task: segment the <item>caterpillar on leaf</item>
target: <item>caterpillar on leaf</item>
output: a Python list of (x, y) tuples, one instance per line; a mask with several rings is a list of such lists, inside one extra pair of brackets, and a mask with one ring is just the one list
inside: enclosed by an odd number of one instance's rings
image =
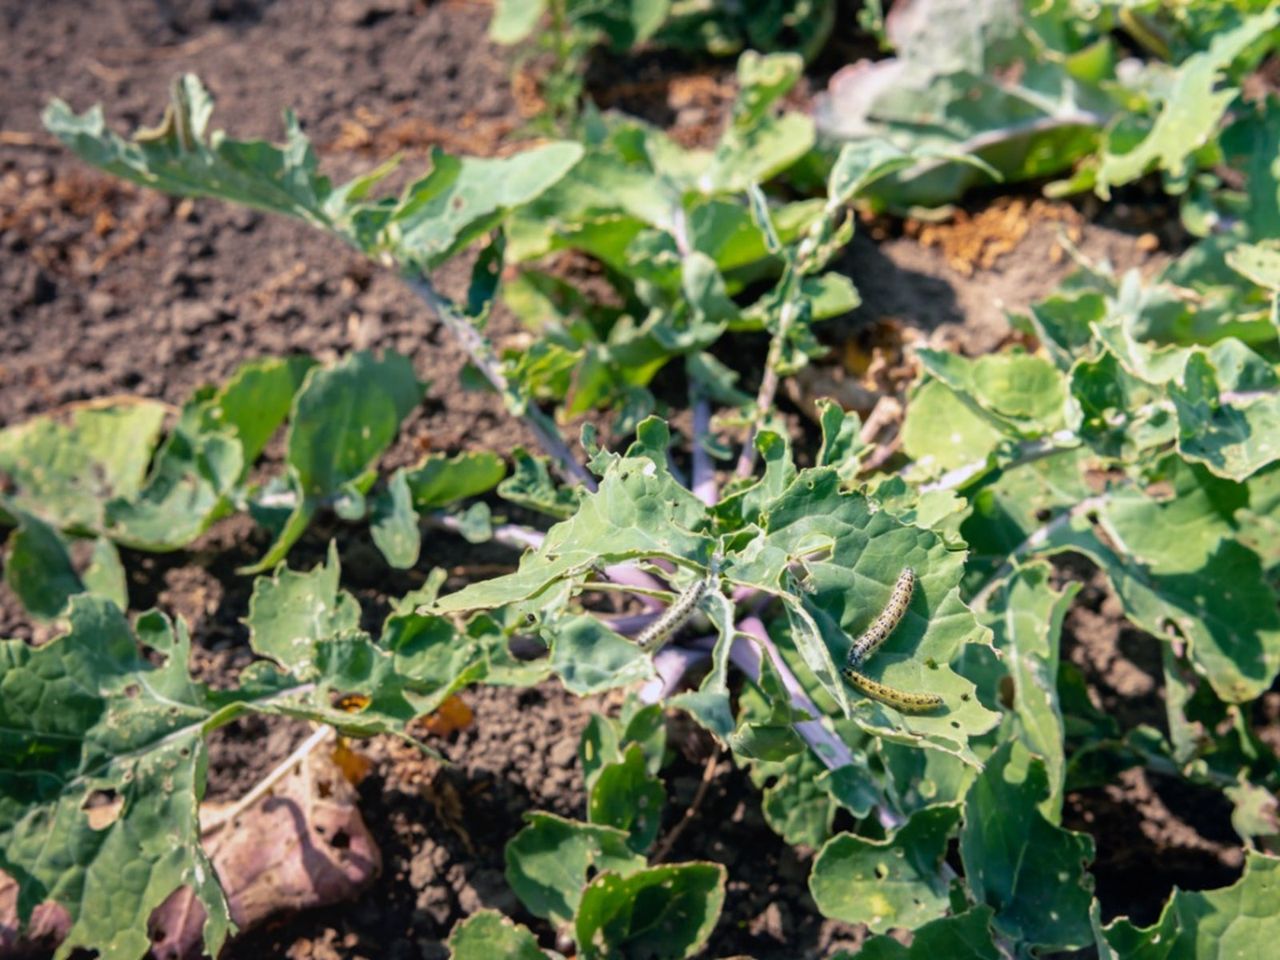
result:
[(657, 648), (684, 625), (692, 615), (698, 603), (706, 591), (710, 582), (709, 578), (704, 577), (697, 580), (684, 590), (658, 618), (636, 637), (635, 643), (644, 651), (649, 651)]
[(901, 621), (911, 601), (915, 579), (914, 571), (908, 567), (899, 576), (886, 606), (872, 624), (851, 646), (843, 676), (853, 687), (866, 696), (905, 712), (917, 713), (930, 711), (944, 705), (943, 698), (934, 694), (903, 691), (871, 679), (857, 669), (882, 646)]

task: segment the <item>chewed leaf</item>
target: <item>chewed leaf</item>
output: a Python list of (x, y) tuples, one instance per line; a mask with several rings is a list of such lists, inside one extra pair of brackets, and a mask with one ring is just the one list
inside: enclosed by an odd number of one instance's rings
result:
[(874, 932), (884, 932), (892, 928), (910, 929), (943, 915), (948, 905), (948, 884), (941, 868), (949, 839), (960, 819), (959, 805), (931, 807), (917, 812), (888, 839), (880, 841), (843, 833), (826, 843), (815, 860), (809, 887), (823, 915), (851, 923), (865, 923)]
[(1232, 886), (1207, 892), (1174, 890), (1157, 923), (1145, 928), (1138, 927), (1128, 918), (1120, 918), (1104, 929), (1106, 942), (1124, 958), (1144, 960), (1176, 956), (1243, 957), (1268, 955), (1280, 936), (1280, 921), (1273, 906), (1280, 893), (1280, 859), (1251, 851), (1246, 856), (1243, 876)]
[[(958, 587), (963, 568), (962, 554), (949, 550), (937, 533), (902, 523), (885, 511), (877, 511), (863, 495), (841, 492), (838, 473), (829, 467), (804, 471), (762, 514), (765, 535), (746, 544), (742, 550), (726, 557), (724, 575), (731, 581), (785, 597), (792, 620), (792, 638), (809, 669), (837, 703), (850, 702), (850, 714), (867, 732), (925, 742), (952, 751), (965, 751), (968, 738), (989, 730), (998, 719), (976, 700), (973, 684), (953, 671), (951, 665), (967, 643), (983, 642), (987, 634), (960, 599)], [(939, 712), (908, 717), (843, 690), (838, 668), (846, 661), (853, 638), (862, 633), (885, 607), (905, 567), (915, 570), (916, 588), (909, 607), (889, 639), (861, 669), (873, 679), (907, 691), (939, 694), (946, 705)]]
[(6, 475), (15, 503), (62, 529), (96, 531), (104, 525), (106, 503), (114, 498), (134, 498), (142, 488), (149, 460), (156, 445), (167, 408), (163, 403), (132, 398), (110, 398), (73, 406), (62, 413), (41, 416), (0, 431), (0, 475)]
[(706, 506), (672, 479), (665, 467), (646, 457), (617, 458), (607, 469), (596, 493), (584, 496), (575, 516), (552, 527), (539, 550), (524, 555), (516, 573), (472, 584), (435, 602), (432, 612), (442, 613), (491, 608), (532, 598), (557, 581), (582, 574), (596, 565), (645, 558), (660, 558), (684, 565), (695, 564), (705, 567), (710, 561), (713, 539), (699, 531), (706, 523)]

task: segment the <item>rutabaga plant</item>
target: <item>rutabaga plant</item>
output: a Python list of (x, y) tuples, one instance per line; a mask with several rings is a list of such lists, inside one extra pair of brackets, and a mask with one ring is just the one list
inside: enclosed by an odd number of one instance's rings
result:
[[(289, 712), (363, 734), (393, 728), (470, 682), (528, 685), (553, 675), (576, 694), (640, 686), (622, 721), (590, 726), (581, 755), (589, 793), (585, 822), (535, 814), (507, 848), (508, 878), (528, 909), (574, 939), (580, 955), (686, 956), (707, 941), (723, 898), (724, 872), (712, 864), (662, 865), (659, 717), (666, 706), (687, 711), (759, 783), (765, 819), (785, 841), (815, 850), (809, 888), (822, 913), (872, 930), (913, 929), (912, 947), (876, 935), (864, 955), (1004, 957), (1089, 948), (1126, 959), (1218, 941), (1259, 956), (1277, 932), (1264, 905), (1274, 896), (1274, 819), (1265, 802), (1280, 774), (1246, 712), (1279, 673), (1280, 388), (1275, 368), (1275, 173), (1241, 142), (1274, 142), (1271, 104), (1209, 126), (1258, 213), (1192, 248), (1151, 284), (1091, 267), (1016, 322), (1034, 348), (970, 359), (924, 348), (901, 434), (906, 463), (887, 474), (865, 444), (857, 417), (823, 404), (819, 448), (801, 460), (772, 414), (779, 380), (819, 351), (810, 325), (832, 300), (853, 303), (853, 288), (823, 267), (848, 236), (847, 203), (920, 159), (879, 139), (844, 147), (818, 199), (777, 205), (758, 185), (799, 158), (807, 121), (773, 112), (799, 67), (791, 59), (743, 57), (741, 98), (715, 151), (686, 153), (645, 127), (618, 117), (588, 117), (584, 144), (552, 144), (496, 161), (435, 156), (432, 171), (395, 198), (372, 194), (388, 167), (332, 188), (292, 119), (285, 148), (207, 134), (209, 98), (192, 77), (179, 84), (167, 122), (127, 142), (55, 103), (46, 121), (85, 158), (120, 175), (184, 195), (213, 195), (300, 217), (399, 267), (558, 467), (519, 450), (497, 496), (556, 520), (546, 532), (498, 522), (491, 536), (523, 551), (516, 571), (439, 596), (440, 576), (398, 604), (377, 642), (360, 632), (357, 604), (340, 586), (336, 556), (308, 574), (281, 569), (257, 582), (248, 620), (253, 648), (267, 660), (230, 693), (211, 693), (185, 679), (185, 636), (151, 613), (138, 620), (139, 641), (169, 655), (162, 669), (146, 661), (105, 592), (121, 600), (114, 541), (160, 547), (193, 535), (240, 501), (279, 529), (272, 566), (319, 508), (373, 518), (372, 536), (393, 562), (413, 563), (421, 511), (491, 487), (499, 471), (464, 460), (400, 472), (376, 488), (370, 469), (421, 390), (402, 358), (358, 356), (327, 370), (274, 362), (190, 402), (146, 471), (161, 430), (160, 412), (116, 404), (7, 430), (0, 454), (18, 481), (1, 508), (19, 525), (6, 573), (20, 594), (70, 623), (70, 633), (39, 649), (10, 641), (4, 677), (8, 771), (0, 770), (0, 867), (20, 882), (22, 911), (51, 898), (72, 913), (74, 940), (113, 957), (136, 957), (149, 908), (181, 882), (199, 883), (217, 945), (228, 926), (193, 835), (202, 733), (243, 709)], [(1141, 765), (1225, 792), (1250, 853), (1238, 884), (1209, 894), (1176, 894), (1154, 927), (1103, 921), (1089, 871), (1093, 839), (1062, 827), (1064, 794)], [(1161, 647), (1168, 729), (1124, 728), (1089, 702), (1078, 670), (1060, 661), (1061, 631), (1075, 588), (1055, 586), (1048, 559), (1067, 550), (1090, 558), (1109, 580), (1127, 616)], [(552, 315), (550, 350), (528, 359), (498, 357), (483, 330), (506, 261), (526, 266), (505, 297), (523, 316)], [(623, 403), (636, 440), (622, 453), (596, 447), (580, 466), (539, 398), (576, 410)], [(670, 359), (682, 358), (692, 402), (687, 481), (672, 468), (683, 452), (641, 391)], [(606, 312), (531, 262), (566, 246), (589, 252), (608, 268), (625, 307)], [(459, 925), (450, 941), (458, 956), (538, 957), (534, 935), (485, 912)], [(765, 330), (771, 343), (752, 398), (707, 348), (735, 329)], [(446, 258), (501, 228), (480, 256), (467, 306), (443, 298), (428, 273)], [(105, 871), (119, 871), (123, 846), (150, 881), (117, 910), (86, 913)], [(283, 421), (290, 421), (286, 477), (255, 491), (243, 473)], [(80, 808), (96, 790), (124, 798), (109, 830), (95, 832)], [(67, 561), (59, 532), (96, 538), (88, 570)], [(54, 864), (39, 849), (53, 822), (75, 840)], [(144, 792), (132, 786), (153, 762), (185, 774)], [(41, 708), (57, 683), (86, 702), (69, 713)], [(326, 440), (330, 411), (351, 407), (351, 434)], [(483, 526), (472, 516), (429, 513), (428, 521), (464, 532)], [(541, 643), (542, 657), (515, 657), (513, 638)], [(745, 441), (735, 458), (720, 435), (735, 425)], [(146, 832), (175, 818), (177, 845)], [(271, 402), (243, 402), (260, 376)], [(106, 444), (126, 426), (137, 447)], [(601, 596), (635, 601), (602, 613)], [(106, 655), (85, 637), (112, 636)]]
[(532, 42), (533, 49), (549, 58), (552, 64), (541, 80), (541, 94), (547, 108), (543, 118), (565, 124), (581, 116), (585, 66), (594, 47), (605, 42), (615, 53), (643, 45), (709, 52), (719, 56), (739, 54), (745, 47), (755, 51), (793, 52), (810, 62), (821, 50), (833, 30), (836, 10), (835, 0), (770, 0), (743, 5), (714, 3), (707, 0), (497, 0), (489, 29), (490, 38), (504, 46)]

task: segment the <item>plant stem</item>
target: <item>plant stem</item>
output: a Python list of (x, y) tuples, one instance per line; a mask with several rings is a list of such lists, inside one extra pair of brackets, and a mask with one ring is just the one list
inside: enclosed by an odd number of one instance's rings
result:
[(660, 649), (653, 657), (653, 664), (657, 677), (644, 685), (638, 692), (639, 699), (647, 705), (662, 702), (674, 694), (688, 671), (710, 657), (711, 651), (707, 649), (669, 644)]
[[(807, 713), (816, 719), (796, 722), (794, 728), (828, 769), (833, 770), (855, 763), (848, 746), (823, 724), (821, 712), (807, 695), (787, 665), (758, 617), (748, 616), (738, 623), (737, 630), (756, 641), (760, 648), (768, 654), (789, 696), (792, 708)], [(761, 662), (761, 651), (741, 637), (736, 637), (730, 649), (730, 660), (755, 682), (759, 681)]]
[(439, 293), (429, 279), (405, 273), (404, 280), (432, 310), (466, 352), (471, 360), (501, 397), (508, 412), (524, 421), (542, 448), (557, 464), (566, 477), (575, 479), (593, 493), (597, 488), (595, 478), (576, 458), (561, 436), (555, 422), (527, 398), (520, 395), (507, 380), (492, 346), (451, 300)]
[(712, 506), (719, 500), (715, 473), (711, 458), (705, 446), (705, 441), (709, 433), (711, 415), (709, 402), (696, 389), (691, 391), (694, 395), (693, 410), (693, 426), (691, 442), (692, 470), (692, 491), (706, 506)]
[[(493, 541), (516, 550), (536, 549), (541, 545), (545, 537), (544, 533), (535, 529), (515, 524), (508, 523), (493, 527), (491, 531)], [(425, 520), (429, 526), (458, 534), (462, 533), (462, 522), (457, 516), (442, 512), (437, 512), (426, 515)]]
[(1022, 560), (1048, 542), (1052, 535), (1076, 518), (1104, 506), (1107, 498), (1104, 494), (1081, 501), (1035, 530), (1009, 554), (1007, 559), (991, 576), (969, 602), (971, 608), (978, 611), (985, 611), (994, 593)]
[(754, 470), (756, 457), (754, 441), (764, 419), (772, 409), (780, 379), (777, 367), (781, 361), (782, 351), (798, 310), (796, 300), (788, 299), (781, 308), (778, 329), (771, 341), (759, 390), (757, 395), (753, 420), (737, 463), (735, 472), (740, 477), (749, 477)]

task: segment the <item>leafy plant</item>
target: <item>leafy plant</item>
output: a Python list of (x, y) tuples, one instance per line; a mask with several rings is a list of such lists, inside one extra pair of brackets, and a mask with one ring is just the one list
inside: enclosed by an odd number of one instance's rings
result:
[[(125, 140), (56, 101), (45, 122), (82, 157), (114, 174), (183, 195), (217, 197), (300, 218), (397, 267), (543, 451), (514, 451), (512, 472), (491, 452), (437, 455), (380, 479), (376, 464), (423, 393), (407, 357), (356, 353), (327, 368), (301, 359), (251, 362), (222, 387), (200, 389), (175, 417), (151, 401), (106, 400), (0, 431), (7, 582), (35, 615), (61, 621), (66, 632), (40, 648), (9, 640), (0, 649), (0, 867), (18, 882), (20, 914), (51, 900), (72, 919), (62, 954), (85, 945), (112, 959), (141, 955), (149, 911), (180, 884), (191, 884), (208, 911), (207, 948), (226, 938), (230, 920), (197, 840), (206, 733), (249, 711), (307, 718), (359, 735), (396, 731), (471, 683), (530, 685), (552, 676), (577, 695), (638, 688), (618, 718), (595, 717), (578, 749), (588, 797), (582, 821), (534, 812), (506, 846), (507, 879), (527, 910), (590, 956), (690, 957), (709, 942), (725, 898), (726, 872), (716, 863), (663, 863), (665, 710), (682, 710), (760, 786), (764, 819), (787, 842), (816, 850), (808, 885), (820, 912), (873, 932), (859, 957), (996, 957), (1091, 949), (1106, 957), (1266, 950), (1280, 766), (1254, 730), (1248, 709), (1280, 675), (1280, 484), (1274, 98), (1242, 102), (1239, 76), (1276, 38), (1276, 10), (1218, 3), (1164, 31), (1164, 12), (1104, 3), (1087, 22), (1049, 7), (986, 3), (962, 17), (956, 4), (919, 4), (939, 16), (911, 33), (890, 13), (884, 33), (898, 47), (901, 109), (929, 106), (940, 133), (923, 135), (876, 100), (875, 123), (840, 149), (817, 196), (781, 201), (760, 186), (799, 162), (815, 141), (809, 119), (776, 108), (803, 68), (799, 56), (743, 54), (739, 97), (715, 149), (688, 152), (634, 119), (588, 113), (581, 143), (553, 142), (497, 160), (434, 155), (431, 170), (397, 195), (376, 195), (391, 163), (334, 188), (291, 115), (283, 148), (207, 132), (211, 100), (193, 76), (179, 81), (164, 123)], [(779, 381), (823, 353), (813, 323), (856, 304), (856, 290), (827, 264), (851, 234), (850, 203), (951, 199), (964, 186), (950, 162), (969, 153), (1008, 176), (1045, 176), (1048, 127), (1069, 132), (1072, 187), (1108, 190), (1157, 169), (1184, 209), (1206, 236), (1150, 280), (1091, 264), (1015, 321), (1020, 343), (975, 359), (921, 346), (895, 462), (874, 456), (857, 416), (824, 402), (814, 443), (795, 447), (775, 409)], [(1064, 826), (1064, 796), (1141, 765), (1224, 794), (1248, 854), (1244, 876), (1224, 891), (1174, 894), (1153, 927), (1103, 918), (1090, 871), (1094, 839)], [(233, 509), (248, 509), (273, 535), (245, 620), (258, 662), (218, 692), (190, 680), (186, 628), (150, 611), (127, 624), (124, 566), (117, 548), (178, 549)], [(423, 522), (521, 550), (514, 570), (441, 595), (442, 574), (398, 602), (374, 641), (341, 583), (337, 553), (306, 574), (280, 564), (319, 510), (362, 521), (392, 566), (417, 565)], [(1051, 560), (1067, 552), (1089, 558), (1162, 663), (1167, 728), (1124, 727), (1089, 703), (1078, 671), (1061, 661), (1062, 628), (1078, 587), (1058, 583)], [(457, 925), (449, 941), (458, 958), (544, 956), (534, 932), (484, 911)], [(1148, 72), (1168, 82), (1139, 98), (1112, 67), (1115, 25), (1180, 61)], [(559, 6), (588, 22), (652, 36), (675, 5)], [(498, 296), (544, 338), (524, 353), (499, 356), (484, 334)], [(572, 248), (600, 263), (613, 302), (586, 297), (542, 258)], [(585, 427), (581, 463), (543, 402), (565, 417), (600, 407), (614, 412), (615, 450)], [(482, 241), (465, 305), (440, 294), (430, 271)], [(690, 427), (678, 437), (650, 386), (664, 367), (689, 386)], [(712, 348), (745, 331), (768, 336), (763, 365), (733, 371)], [(488, 491), (550, 524), (539, 530), (450, 505)], [(254, 483), (250, 470), (285, 424), (283, 471)], [(973, 143), (1007, 144), (1010, 118), (1035, 134), (1002, 162)], [(1060, 124), (1059, 108), (1104, 92), (1088, 124)], [(515, 33), (541, 5), (502, 4), (494, 23)], [(883, 934), (911, 929), (911, 947)]]
[(551, 59), (551, 67), (541, 82), (541, 92), (552, 123), (574, 121), (580, 114), (584, 85), (583, 72), (593, 48), (602, 43), (617, 53), (642, 45), (708, 52), (718, 56), (735, 55), (747, 48), (762, 52), (796, 52), (807, 62), (822, 50), (836, 21), (836, 6), (833, 0), (778, 0), (744, 5), (711, 3), (706, 0), (498, 0), (488, 32), (496, 43), (511, 45), (533, 40), (535, 50)]

